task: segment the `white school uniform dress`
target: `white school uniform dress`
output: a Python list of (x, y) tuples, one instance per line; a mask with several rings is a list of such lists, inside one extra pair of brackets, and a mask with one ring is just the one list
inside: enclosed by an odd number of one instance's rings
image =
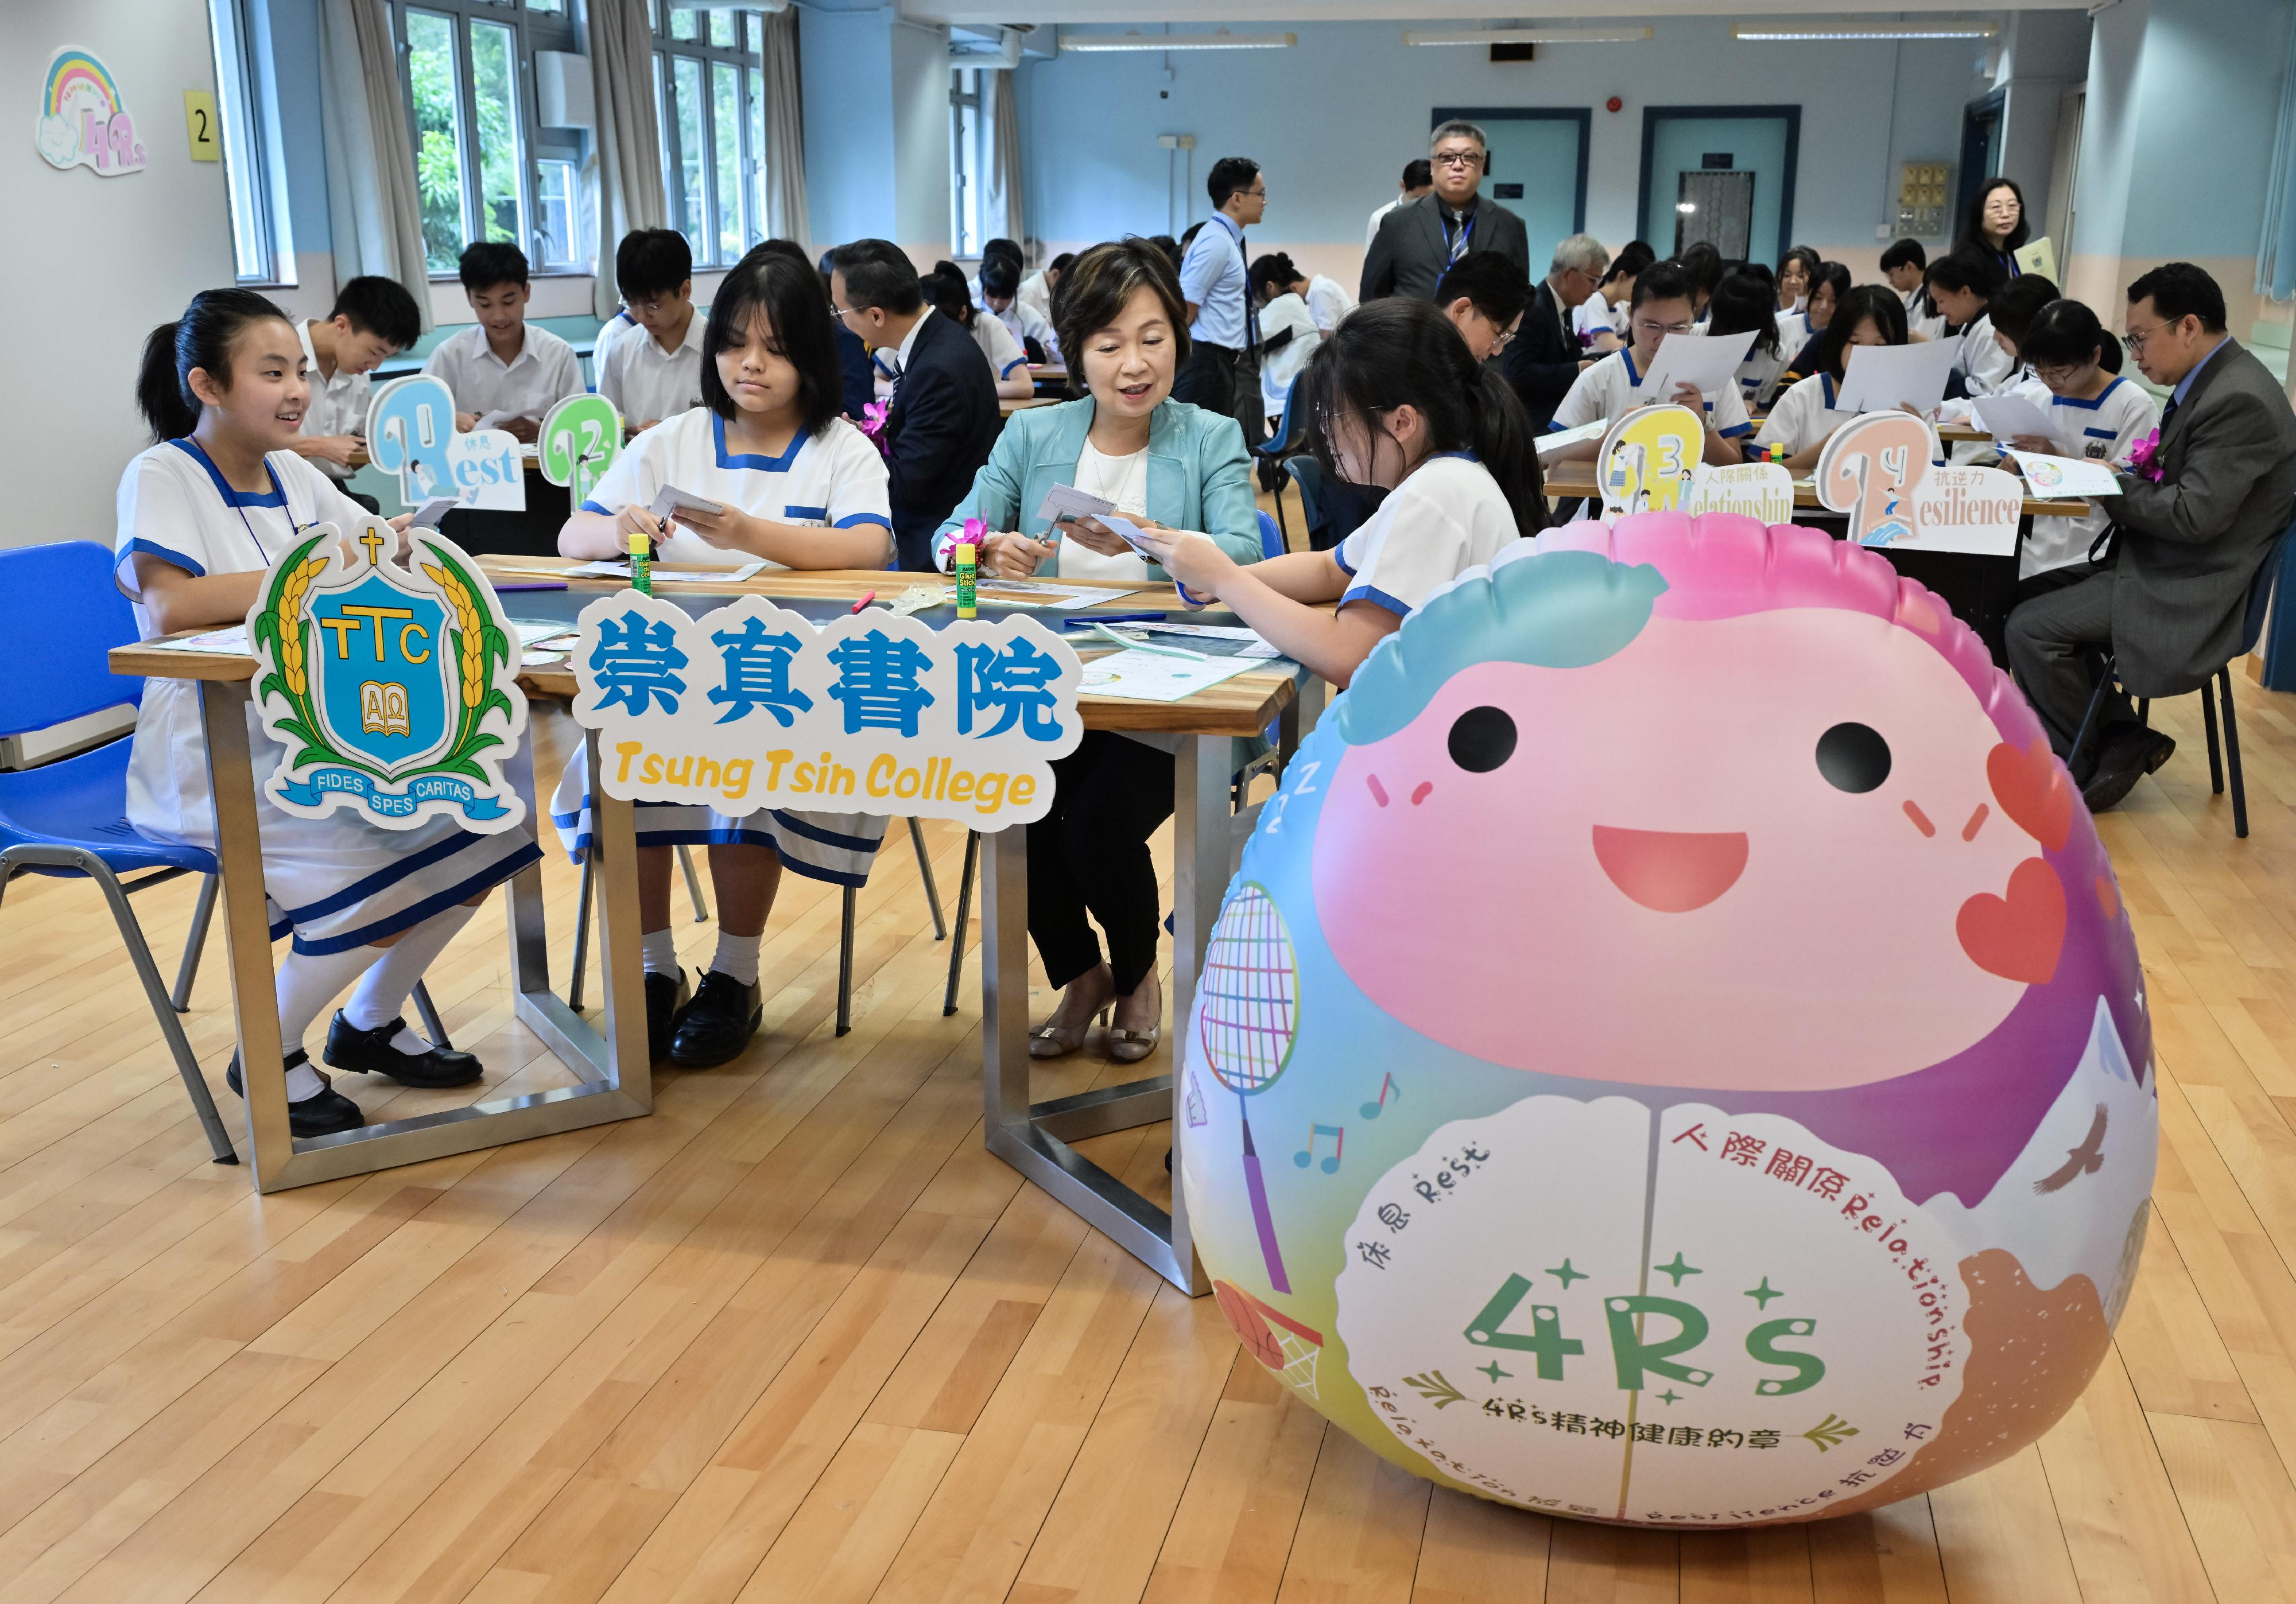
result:
[(1571, 328), (1582, 350), (1597, 333), (1606, 332), (1623, 337), (1625, 312), (1623, 306), (1613, 307), (1601, 294), (1591, 296), (1571, 312)]
[(988, 361), (992, 372), (1000, 381), (1027, 365), (1026, 354), (1018, 339), (998, 316), (976, 308), (968, 331)]
[[(1669, 397), (1636, 390), (1640, 379), (1629, 348), (1606, 355), (1579, 374), (1554, 413), (1549, 430), (1561, 430), (1583, 426), (1599, 420), (1614, 421), (1639, 406), (1668, 403)], [(1738, 386), (1734, 381), (1702, 395), (1706, 421), (1726, 438), (1737, 438), (1752, 431)]]
[[(2090, 402), (2051, 395), (2039, 404), (2048, 406), (2060, 454), (2108, 463), (2125, 460), (2136, 439), (2158, 425), (2158, 411), (2150, 395), (2125, 377), (2115, 376), (2099, 397)], [(2093, 505), (2087, 514), (2068, 518), (2036, 518), (2021, 553), (2020, 578), (2086, 560), (2095, 540), (2110, 521), (2107, 512)]]
[(1777, 396), (1779, 381), (1793, 355), (1781, 340), (1776, 352), (1765, 352), (1758, 346), (1750, 348), (1749, 355), (1739, 365), (1736, 373), (1742, 401), (1749, 411), (1770, 405)]
[[(1324, 336), (1308, 304), (1295, 293), (1288, 292), (1269, 301), (1259, 312), (1261, 350), (1259, 367), (1265, 415), (1275, 417), (1282, 415), (1294, 381)], [(1267, 342), (1288, 331), (1292, 338), (1271, 348)]]
[(1058, 365), (1060, 357), (1057, 337), (1048, 322), (1016, 297), (1000, 312), (995, 312), (994, 315), (1025, 349), (1027, 340), (1033, 338), (1037, 340), (1048, 362)]
[(1779, 395), (1754, 439), (1755, 455), (1759, 458), (1761, 449), (1774, 444), (1783, 446), (1787, 455), (1792, 456), (1824, 441), (1837, 429), (1852, 419), (1856, 413), (1833, 410), (1837, 387), (1832, 374), (1822, 372), (1798, 381)]
[(1357, 305), (1355, 299), (1343, 286), (1327, 276), (1318, 274), (1311, 276), (1306, 304), (1319, 331), (1328, 334)]
[[(348, 374), (339, 367), (332, 378), (324, 377), (307, 322), (297, 325), (308, 368), (309, 396), (299, 432), (313, 438), (349, 435), (365, 438), (369, 405), (370, 373)], [(354, 471), (323, 458), (304, 458), (323, 474), (339, 482), (348, 479)]]
[(1366, 600), (1406, 618), (1438, 590), (1468, 569), (1488, 563), (1521, 536), (1513, 513), (1495, 479), (1471, 452), (1446, 452), (1430, 457), (1388, 495), (1373, 515), (1332, 552), (1348, 580), (1340, 605)]
[(598, 378), (603, 373), (605, 362), (614, 346), (621, 338), (634, 331), (643, 332), (627, 307), (623, 307), (603, 323), (594, 338), (589, 357), (590, 389), (596, 390)]
[(594, 366), (597, 392), (613, 404), (625, 422), (632, 425), (667, 421), (701, 405), (701, 363), (706, 318), (697, 310), (689, 317), (685, 335), (676, 349), (666, 353), (652, 334), (639, 325), (631, 337), (615, 339), (605, 362)]
[(1029, 274), (1021, 281), (1016, 293), (1015, 305), (1025, 314), (1050, 326), (1051, 291), (1044, 271), (1039, 270)]
[[(892, 551), (886, 464), (873, 445), (849, 420), (835, 417), (819, 435), (800, 434), (778, 458), (728, 452), (723, 419), (697, 407), (636, 437), (582, 504), (585, 511), (617, 515), (626, 505), (647, 505), (666, 484), (776, 522), (817, 527), (875, 526), (884, 532), (888, 560)], [(635, 805), (638, 846), (745, 844), (774, 847), (787, 869), (845, 887), (863, 885), (886, 825), (884, 816), (761, 808), (744, 815), (728, 815), (701, 806), (639, 801)], [(586, 746), (579, 746), (564, 769), (552, 801), (553, 822), (568, 853), (578, 861), (593, 841)], [(732, 566), (751, 560), (745, 553), (719, 550), (679, 527), (655, 552), (661, 567)]]
[(560, 398), (585, 393), (578, 359), (570, 344), (530, 321), (524, 324), (522, 347), (516, 359), (506, 365), (490, 348), (483, 324), (469, 324), (440, 342), (423, 364), (422, 372), (446, 381), (458, 411), (481, 414), (502, 410), (539, 420)]
[(2001, 394), (2014, 380), (2017, 365), (2014, 360), (1996, 340), (1989, 315), (1982, 314), (1958, 334), (1959, 347), (1954, 365), (1964, 376), (1965, 394), (1973, 398)]
[[(438, 815), (410, 831), (384, 830), (344, 809), (315, 820), (283, 813), (260, 789), (286, 753), (264, 732), (251, 706), (247, 711), (264, 879), (274, 940), (292, 931), (296, 951), (317, 954), (344, 952), (398, 933), (504, 880), (539, 857), (530, 826), (480, 835)], [(147, 554), (196, 577), (264, 570), (315, 523), (330, 522), (347, 534), (362, 527), (368, 515), (303, 458), (282, 450), (266, 456), (271, 488), (260, 494), (234, 492), (196, 442), (187, 438), (155, 445), (131, 461), (118, 488), (115, 550), (118, 580), (124, 593), (134, 594), (133, 556)], [(217, 845), (197, 683), (156, 677), (146, 680), (131, 748), (127, 789), (127, 819), (139, 832), (158, 840), (189, 844), (213, 852)], [(156, 634), (148, 613), (139, 603), (135, 610), (140, 637)]]

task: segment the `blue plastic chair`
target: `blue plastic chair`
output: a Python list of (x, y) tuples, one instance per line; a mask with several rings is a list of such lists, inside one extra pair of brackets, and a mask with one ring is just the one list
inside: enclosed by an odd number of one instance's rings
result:
[[(17, 872), (86, 876), (102, 889), (217, 1163), (237, 1163), (236, 1157), (127, 896), (192, 872), (214, 877), (217, 866), (212, 855), (193, 847), (155, 843), (134, 831), (125, 817), (126, 781), (132, 737), (125, 737), (42, 767), (0, 774), (0, 896)], [(16, 682), (0, 708), (0, 737), (25, 733), (110, 708), (140, 704), (142, 680), (111, 675), (105, 656), (110, 648), (138, 638), (132, 610), (114, 583), (112, 552), (90, 542), (0, 551), (0, 630), (21, 661), (37, 667)], [(209, 899), (204, 896), (178, 986), (187, 994)]]
[(1266, 560), (1285, 554), (1287, 549), (1285, 537), (1277, 522), (1267, 511), (1261, 510), (1257, 513), (1262, 543), (1262, 559)]
[[(1282, 490), (1291, 477), (1290, 459), (1299, 452), (1305, 420), (1297, 408), (1298, 379), (1286, 390), (1284, 405), (1273, 437), (1250, 448), (1259, 461), (1260, 483), (1275, 498), (1279, 529), (1288, 543), (1288, 523), (1283, 515)], [(1269, 554), (1278, 554), (1284, 548), (1278, 544)]]

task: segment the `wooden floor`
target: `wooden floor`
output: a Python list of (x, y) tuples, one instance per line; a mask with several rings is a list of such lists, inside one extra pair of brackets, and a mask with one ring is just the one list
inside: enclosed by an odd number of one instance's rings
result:
[[(946, 945), (932, 940), (912, 854), (894, 837), (863, 897), (855, 1031), (833, 1037), (837, 898), (791, 879), (769, 930), (766, 1031), (733, 1067), (661, 1078), (654, 1117), (260, 1199), (205, 1149), (97, 898), (85, 885), (20, 879), (0, 910), (0, 1604), (47, 1600), (1611, 1600), (2296, 1601), (2296, 702), (2241, 685), (2254, 837), (2236, 843), (2225, 801), (2210, 797), (2194, 700), (2155, 707), (2180, 753), (2103, 823), (2144, 948), (2164, 1081), (2155, 1229), (2114, 1352), (2079, 1406), (2035, 1448), (1976, 1478), (1864, 1517), (1754, 1534), (1644, 1534), (1554, 1521), (1434, 1490), (1329, 1429), (1241, 1353), (1210, 1300), (1182, 1297), (982, 1150), (973, 973), (959, 1015), (940, 1015)], [(507, 1019), (502, 914), (491, 904), (432, 973), (451, 1029), (501, 1076), (537, 1058), (537, 1043)], [(228, 994), (218, 942), (186, 1024), (227, 1115)], [(1100, 1138), (1095, 1157), (1148, 1189), (1162, 1186), (1163, 1132)], [(138, 900), (164, 969), (184, 939), (192, 890), (178, 883)], [(560, 952), (570, 937), (573, 877), (554, 855), (547, 872)], [(952, 902), (963, 839), (930, 826), (936, 870)], [(1039, 1096), (1077, 1089), (1111, 1067), (1086, 1061), (1039, 1077)], [(422, 1095), (346, 1082), (370, 1109), (424, 1107)], [(680, 912), (681, 946), (701, 961), (715, 934)]]

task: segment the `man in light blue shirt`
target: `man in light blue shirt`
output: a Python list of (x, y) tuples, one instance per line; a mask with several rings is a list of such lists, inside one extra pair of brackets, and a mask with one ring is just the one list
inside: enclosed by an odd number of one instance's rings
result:
[(1186, 363), (1174, 382), (1172, 397), (1225, 414), (1234, 411), (1236, 370), (1240, 357), (1255, 345), (1243, 228), (1258, 223), (1264, 214), (1267, 190), (1259, 165), (1247, 158), (1227, 157), (1213, 164), (1206, 187), (1216, 209), (1210, 222), (1198, 232), (1183, 259), (1178, 278), (1188, 316), (1191, 348)]

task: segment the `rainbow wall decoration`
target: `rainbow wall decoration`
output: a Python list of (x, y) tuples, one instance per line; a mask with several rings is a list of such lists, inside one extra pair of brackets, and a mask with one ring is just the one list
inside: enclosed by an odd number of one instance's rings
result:
[(49, 64), (36, 123), (36, 143), (43, 159), (60, 170), (85, 165), (105, 177), (142, 171), (148, 165), (145, 147), (136, 140), (134, 126), (112, 74), (90, 51), (69, 46), (56, 50)]

